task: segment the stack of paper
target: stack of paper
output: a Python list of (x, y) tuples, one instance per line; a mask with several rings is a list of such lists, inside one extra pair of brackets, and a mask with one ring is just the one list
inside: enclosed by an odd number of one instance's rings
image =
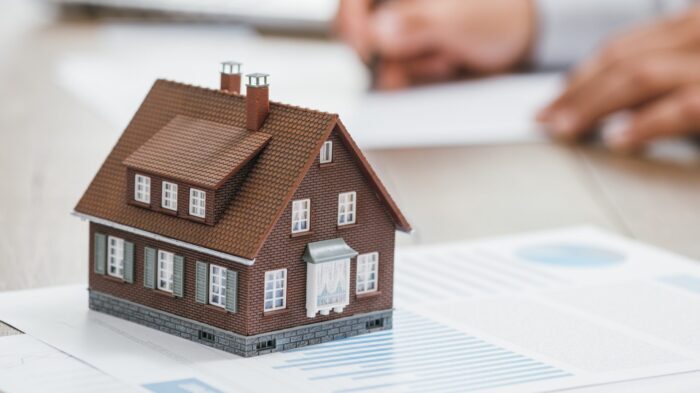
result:
[(36, 391), (70, 371), (72, 384), (56, 385), (54, 392), (75, 391), (77, 385), (119, 390), (123, 386), (146, 392), (178, 392), (193, 391), (226, 392), (269, 391), (283, 385), (286, 391), (370, 392), (547, 391), (585, 387), (584, 391), (619, 391), (633, 385), (632, 391), (655, 391), (663, 383), (664, 391), (674, 391), (681, 386), (697, 386), (700, 373), (684, 374), (700, 369), (700, 267), (688, 259), (596, 230), (583, 228), (469, 243), (404, 249), (397, 255), (394, 329), (291, 351), (245, 359), (87, 309), (87, 294), (83, 286), (44, 289), (0, 294), (0, 318), (28, 334), (0, 338), (0, 389), (15, 392)]

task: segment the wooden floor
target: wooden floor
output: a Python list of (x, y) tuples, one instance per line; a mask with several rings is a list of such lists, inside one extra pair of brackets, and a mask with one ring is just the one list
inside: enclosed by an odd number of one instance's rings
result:
[[(544, 144), (458, 147), (367, 152), (369, 157), (416, 230), (411, 236), (399, 236), (399, 245), (432, 243), (575, 225), (597, 225), (696, 258), (700, 258), (700, 161), (696, 149), (688, 145), (663, 147), (656, 153), (663, 158), (614, 156), (597, 147), (567, 147)], [(43, 15), (30, 12), (23, 6), (9, 7), (0, 18), (0, 188), (0, 290), (24, 288), (81, 282), (87, 278), (87, 224), (69, 215), (81, 194), (121, 133), (58, 86), (54, 80), (54, 69), (62, 54), (77, 50), (89, 51), (96, 26), (57, 24), (43, 21)]]

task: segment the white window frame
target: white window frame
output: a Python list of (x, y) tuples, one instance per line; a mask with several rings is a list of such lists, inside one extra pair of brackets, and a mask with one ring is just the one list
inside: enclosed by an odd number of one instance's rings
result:
[(351, 258), (344, 258), (336, 260), (320, 263), (307, 263), (307, 272), (306, 309), (308, 318), (314, 318), (317, 313), (326, 316), (332, 311), (338, 313), (342, 313), (345, 307), (350, 303), (351, 283)]
[[(369, 253), (358, 255), (357, 260), (356, 289), (356, 294), (362, 294), (376, 292), (378, 289), (378, 278), (379, 256), (379, 252), (373, 252)], [(372, 279), (372, 273), (374, 273), (374, 277)]]
[(331, 163), (333, 160), (333, 142), (331, 141), (325, 141), (322, 146), (320, 152), (320, 163), (322, 164), (327, 163)]
[(226, 279), (227, 273), (227, 269), (218, 265), (210, 264), (209, 269), (209, 304), (220, 307), (225, 308), (226, 304), (226, 288), (227, 284)]
[(194, 188), (190, 188), (189, 214), (196, 217), (205, 218), (206, 214), (206, 191)]
[(163, 250), (158, 250), (157, 280), (157, 287), (158, 289), (166, 292), (173, 293), (174, 271), (174, 254)]
[(170, 210), (177, 211), (177, 204), (178, 184), (166, 181), (162, 181), (162, 202), (161, 206), (166, 209)]
[(111, 236), (108, 236), (108, 256), (107, 260), (108, 264), (107, 269), (108, 275), (122, 279), (124, 278), (124, 239)]
[[(357, 199), (355, 190), (350, 192), (340, 193), (338, 197), (338, 219), (337, 223), (339, 226), (346, 225), (355, 224), (357, 216)], [(350, 215), (351, 220), (347, 219)]]
[(308, 232), (310, 229), (310, 199), (303, 199), (299, 200), (294, 200), (292, 203), (292, 218), (291, 229), (292, 233), (299, 233)]
[[(287, 278), (287, 269), (279, 269), (265, 272), (264, 303), (264, 312), (274, 311), (286, 308)], [(278, 300), (281, 300), (281, 304), (278, 306)], [(281, 290), (281, 295), (279, 292)]]
[(138, 174), (136, 174), (134, 184), (134, 199), (139, 202), (150, 204), (150, 199), (151, 181), (150, 177)]

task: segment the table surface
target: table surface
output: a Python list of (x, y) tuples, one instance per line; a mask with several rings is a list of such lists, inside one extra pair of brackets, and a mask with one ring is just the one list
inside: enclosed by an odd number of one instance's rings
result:
[[(700, 258), (700, 159), (695, 147), (681, 146), (661, 151), (662, 158), (617, 156), (596, 147), (570, 147), (538, 142), (533, 144), (476, 146), (367, 151), (368, 157), (415, 228), (412, 235), (398, 235), (399, 246), (460, 240), (575, 225), (595, 225), (696, 258)], [(0, 178), (0, 290), (85, 282), (87, 269), (88, 225), (71, 216), (70, 212), (121, 132), (61, 88), (54, 80), (52, 69), (63, 54), (76, 50), (90, 50), (90, 34), (101, 27), (97, 24), (67, 24), (47, 21), (50, 17), (11, 0), (12, 5), (0, 20)]]

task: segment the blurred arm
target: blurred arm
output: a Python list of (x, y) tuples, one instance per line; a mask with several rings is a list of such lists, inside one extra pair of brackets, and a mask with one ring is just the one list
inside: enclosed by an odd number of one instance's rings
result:
[(538, 19), (538, 29), (536, 43), (532, 53), (532, 61), (537, 68), (550, 69), (567, 67), (590, 55), (607, 37), (633, 25), (646, 22), (654, 18), (683, 10), (693, 4), (694, 0), (536, 0)]

